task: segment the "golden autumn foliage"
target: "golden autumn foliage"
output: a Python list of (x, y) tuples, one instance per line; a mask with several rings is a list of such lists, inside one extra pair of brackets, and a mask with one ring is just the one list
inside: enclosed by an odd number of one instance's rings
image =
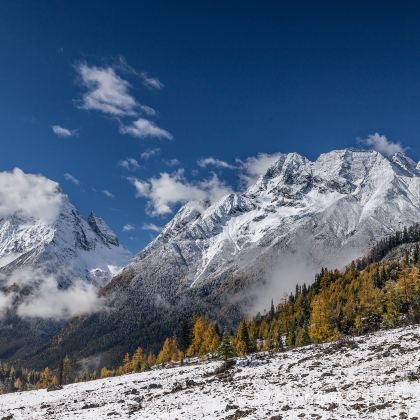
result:
[(181, 360), (183, 356), (182, 352), (178, 348), (177, 344), (176, 335), (171, 338), (166, 338), (164, 342), (163, 346), (157, 357), (156, 363), (159, 364), (171, 362), (175, 362)]
[(41, 389), (43, 388), (47, 388), (52, 385), (55, 385), (57, 381), (56, 376), (52, 374), (51, 370), (47, 367), (41, 372), (40, 380), (37, 384), (37, 388)]
[(47, 368), (40, 372), (26, 369), (17, 370), (11, 366), (0, 363), (0, 379), (8, 378), (9, 389), (0, 389), (0, 393), (36, 388), (46, 388), (54, 384), (61, 378), (64, 384), (72, 380), (83, 381), (95, 379), (98, 373), (103, 378), (134, 372), (142, 372), (155, 366), (182, 362), (184, 357), (201, 357), (215, 353), (225, 361), (234, 356), (244, 356), (255, 351), (283, 351), (285, 347), (303, 346), (313, 343), (320, 343), (336, 340), (343, 336), (364, 334), (383, 328), (388, 328), (420, 322), (420, 251), (417, 244), (411, 250), (406, 248), (404, 255), (400, 258), (392, 260), (374, 259), (375, 253), (382, 257), (389, 247), (400, 240), (397, 235), (388, 242), (381, 242), (379, 247), (363, 258), (352, 263), (344, 271), (322, 269), (311, 286), (296, 286), (295, 292), (286, 297), (275, 307), (272, 303), (269, 311), (264, 315), (258, 314), (250, 319), (243, 318), (233, 333), (225, 329), (222, 341), (218, 334), (216, 325), (204, 316), (194, 316), (192, 326), (187, 318), (182, 320), (182, 328), (178, 328), (179, 345), (175, 334), (165, 339), (157, 356), (150, 351), (147, 355), (139, 345), (132, 354), (127, 352), (124, 356), (121, 365), (113, 369), (102, 368), (98, 371), (84, 372), (77, 377), (71, 374), (70, 361), (66, 355), (61, 364), (61, 368), (54, 372)]
[(195, 317), (193, 328), (193, 335), (191, 344), (187, 350), (187, 356), (203, 356), (209, 353), (214, 353), (217, 349), (220, 343), (220, 339), (216, 331), (215, 327), (207, 318), (202, 316)]

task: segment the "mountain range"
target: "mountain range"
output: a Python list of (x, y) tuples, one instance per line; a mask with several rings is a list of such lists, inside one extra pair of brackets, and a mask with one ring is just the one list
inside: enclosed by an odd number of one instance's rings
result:
[[(46, 273), (53, 273), (57, 275), (60, 285), (64, 286), (69, 284), (73, 278), (80, 278), (98, 285), (103, 285), (130, 261), (132, 254), (120, 244), (117, 237), (101, 218), (97, 217), (93, 211), (85, 221), (64, 195), (58, 214), (54, 220), (46, 222), (42, 220), (15, 214), (0, 219), (0, 273), (9, 274), (18, 269), (28, 267), (41, 269)], [(57, 270), (62, 267), (62, 272)]]
[[(420, 165), (401, 152), (387, 157), (374, 150), (345, 149), (322, 154), (314, 162), (296, 153), (284, 154), (252, 185), (240, 192), (230, 194), (215, 202), (190, 202), (185, 204), (154, 240), (133, 259), (102, 220), (92, 214), (85, 222), (69, 202), (65, 201), (54, 224), (45, 224), (30, 218), (22, 219), (15, 215), (0, 220), (0, 270), (6, 280), (14, 271), (30, 265), (57, 275), (57, 282), (66, 288), (74, 275), (100, 287), (100, 298), (107, 308), (78, 316), (47, 331), (42, 339), (37, 334), (36, 344), (29, 349), (27, 340), (11, 344), (0, 340), (0, 358), (15, 359), (35, 365), (54, 363), (67, 353), (78, 359), (101, 355), (101, 364), (112, 363), (126, 350), (139, 346), (155, 351), (163, 338), (176, 331), (179, 321), (195, 313), (205, 313), (224, 325), (233, 325), (245, 313), (254, 312), (268, 306), (271, 299), (277, 301), (297, 283), (312, 282), (314, 273), (324, 266), (342, 267), (371, 248), (373, 244), (388, 235), (420, 220)], [(31, 320), (32, 328), (39, 329), (38, 321)], [(70, 275), (57, 273), (57, 267)]]

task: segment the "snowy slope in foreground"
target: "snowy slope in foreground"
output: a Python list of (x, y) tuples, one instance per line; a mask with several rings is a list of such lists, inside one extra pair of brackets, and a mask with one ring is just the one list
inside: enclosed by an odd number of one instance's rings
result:
[(392, 330), (358, 338), (355, 348), (339, 347), (337, 343), (300, 348), (270, 356), (266, 353), (255, 354), (251, 359), (240, 359), (230, 373), (218, 376), (211, 374), (221, 362), (214, 362), (178, 367), (66, 386), (63, 390), (48, 393), (43, 390), (0, 396), (0, 415), (7, 416), (13, 413), (13, 419), (114, 419), (119, 418), (142, 419), (232, 419), (236, 418), (259, 419), (291, 419), (364, 418), (385, 419), (398, 418), (413, 419), (420, 415), (420, 380), (409, 381), (409, 374), (420, 368), (420, 326), (416, 327)]

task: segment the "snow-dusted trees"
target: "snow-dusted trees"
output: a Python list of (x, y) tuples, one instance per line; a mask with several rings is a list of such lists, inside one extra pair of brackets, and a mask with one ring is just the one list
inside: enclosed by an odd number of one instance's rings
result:
[[(296, 286), (296, 290), (276, 306), (272, 302), (269, 310), (263, 317), (259, 314), (250, 319), (243, 318), (231, 336), (226, 330), (220, 341), (216, 325), (204, 316), (181, 320), (174, 336), (165, 339), (157, 358), (151, 351), (146, 355), (141, 347), (137, 347), (133, 353), (126, 352), (121, 365), (113, 369), (101, 368), (100, 373), (101, 378), (132, 372), (140, 372), (151, 368), (157, 364), (164, 364), (179, 361), (185, 356), (204, 356), (217, 351), (219, 358), (226, 360), (234, 355), (243, 356), (255, 351), (283, 351), (285, 346), (290, 347), (335, 340), (343, 336), (368, 333), (380, 329), (420, 322), (420, 253), (418, 243), (405, 247), (399, 258), (378, 261), (377, 257), (395, 244), (400, 244), (405, 236), (409, 244), (419, 237), (420, 229), (418, 224), (415, 229), (408, 229), (382, 242), (366, 257), (351, 263), (344, 271), (322, 269), (311, 286)], [(0, 393), (50, 386), (58, 380), (64, 384), (73, 380), (80, 381), (96, 378), (98, 371), (84, 372), (77, 378), (71, 376), (70, 361), (66, 356), (56, 372), (46, 368), (41, 372), (25, 369), (18, 369), (0, 362)]]

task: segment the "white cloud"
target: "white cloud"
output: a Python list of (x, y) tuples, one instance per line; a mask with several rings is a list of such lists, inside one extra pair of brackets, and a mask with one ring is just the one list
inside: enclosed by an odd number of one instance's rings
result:
[(76, 136), (78, 135), (78, 131), (73, 129), (69, 129), (61, 126), (59, 125), (52, 125), (51, 128), (54, 133), (55, 134), (59, 137), (69, 137)]
[(267, 171), (269, 167), (275, 163), (282, 155), (281, 153), (268, 154), (266, 153), (259, 153), (257, 156), (248, 158), (244, 161), (237, 159), (241, 170), (240, 177), (245, 186), (248, 187), (256, 182), (260, 176), (264, 175)]
[(17, 314), (22, 317), (35, 317), (51, 319), (68, 319), (81, 314), (86, 314), (94, 312), (101, 308), (101, 302), (93, 285), (82, 281), (83, 280), (74, 281), (72, 285), (66, 289), (59, 289), (55, 281), (52, 277), (46, 277), (40, 289), (35, 294), (34, 298), (25, 300), (18, 306)]
[(118, 76), (113, 67), (104, 67), (90, 66), (85, 63), (81, 63), (76, 68), (82, 83), (87, 90), (82, 97), (80, 108), (91, 110), (95, 110), (115, 116), (133, 116), (137, 115), (136, 109), (138, 106), (136, 99), (131, 95), (130, 90), (131, 86), (129, 82)]
[(150, 193), (150, 184), (148, 181), (144, 181), (134, 177), (133, 177), (128, 178), (128, 179), (136, 189), (136, 197), (147, 197)]
[(1, 291), (0, 292), (0, 318), (6, 315), (7, 312), (13, 308), (13, 303), (16, 297), (14, 293), (12, 293), (6, 294)]
[(170, 159), (164, 159), (163, 162), (164, 163), (168, 166), (172, 167), (176, 166), (180, 164), (180, 161), (178, 159), (174, 158)]
[(48, 223), (53, 222), (56, 218), (59, 212), (64, 196), (57, 183), (48, 179), (41, 175), (31, 174), (27, 174), (16, 167), (12, 172), (0, 172), (0, 218), (16, 214), (26, 217), (33, 217)]
[(76, 185), (79, 185), (79, 180), (71, 174), (66, 172), (63, 176), (64, 176), (64, 179), (70, 182), (71, 182)]
[(386, 156), (391, 156), (397, 153), (402, 153), (406, 150), (400, 143), (396, 143), (389, 141), (385, 135), (380, 135), (379, 133), (369, 134), (366, 139), (361, 140), (361, 142), (375, 150)]
[(160, 148), (148, 148), (141, 153), (141, 157), (143, 160), (147, 160), (151, 157), (155, 155), (160, 153)]
[(207, 180), (194, 183), (188, 182), (184, 176), (183, 170), (179, 170), (173, 174), (165, 173), (161, 173), (159, 177), (153, 177), (146, 181), (135, 178), (129, 178), (129, 180), (136, 189), (136, 197), (144, 197), (148, 199), (148, 205), (153, 215), (164, 215), (172, 212), (174, 206), (179, 203), (183, 204), (189, 201), (199, 201), (208, 200), (212, 202), (233, 191), (218, 178), (215, 174)]
[(156, 232), (160, 232), (162, 228), (161, 227), (156, 225), (157, 224), (149, 223), (144, 223), (141, 229), (144, 230), (148, 230)]
[(145, 72), (141, 72), (139, 75), (141, 78), (145, 87), (156, 89), (159, 90), (163, 89), (164, 85), (159, 79), (155, 77), (151, 77)]
[(120, 127), (120, 132), (123, 134), (128, 134), (138, 138), (145, 138), (149, 137), (162, 138), (172, 140), (173, 138), (172, 134), (166, 130), (161, 128), (151, 121), (143, 118), (139, 118), (128, 125), (122, 124)]
[(123, 226), (123, 232), (127, 232), (135, 230), (135, 227), (134, 226), (130, 224), (127, 224)]
[(153, 108), (149, 106), (145, 105), (140, 105), (140, 108), (143, 113), (149, 116), (153, 116), (157, 115), (157, 111)]
[(105, 189), (106, 190), (102, 190), (103, 194), (109, 198), (114, 198), (115, 196), (114, 194), (109, 191)]
[[(135, 76), (139, 78), (146, 87), (156, 89), (162, 89), (163, 85), (158, 78), (148, 76), (146, 72), (139, 72), (128, 64), (122, 55), (115, 64), (107, 66), (91, 66), (84, 62), (75, 65), (81, 84), (86, 89), (81, 98), (77, 103), (78, 108), (89, 110), (95, 110), (114, 117), (135, 117), (135, 121), (125, 122), (120, 122), (120, 133), (127, 134), (140, 138), (152, 137), (156, 138), (173, 139), (172, 134), (148, 119), (158, 114), (156, 110), (150, 106), (141, 104), (132, 93), (132, 87), (128, 80), (123, 79), (120, 74)], [(76, 130), (72, 131), (59, 126), (52, 126), (57, 135), (65, 136), (76, 135)], [(141, 114), (147, 118), (140, 118)]]
[[(7, 284), (12, 292), (7, 294), (0, 292), (0, 313), (3, 313), (14, 306), (18, 315), (22, 317), (65, 320), (81, 314), (88, 314), (103, 308), (103, 301), (98, 296), (96, 288), (91, 284), (76, 278), (68, 288), (60, 288), (56, 279), (52, 274), (45, 273), (40, 270), (19, 269), (12, 273), (7, 279)], [(31, 292), (23, 294), (19, 292), (28, 287), (32, 288)]]
[(219, 168), (234, 169), (236, 167), (222, 160), (217, 159), (213, 157), (208, 157), (198, 160), (197, 163), (200, 167), (204, 168), (208, 166), (214, 166)]
[(128, 157), (128, 158), (121, 160), (118, 163), (119, 166), (123, 168), (128, 170), (133, 171), (139, 168), (140, 168), (140, 166), (137, 160), (133, 158)]
[(155, 77), (151, 77), (145, 72), (140, 72), (128, 64), (124, 56), (119, 56), (117, 61), (116, 66), (124, 72), (130, 74), (135, 75), (141, 79), (143, 83), (143, 85), (149, 88), (157, 89), (158, 90), (163, 89), (164, 85), (159, 79)]

